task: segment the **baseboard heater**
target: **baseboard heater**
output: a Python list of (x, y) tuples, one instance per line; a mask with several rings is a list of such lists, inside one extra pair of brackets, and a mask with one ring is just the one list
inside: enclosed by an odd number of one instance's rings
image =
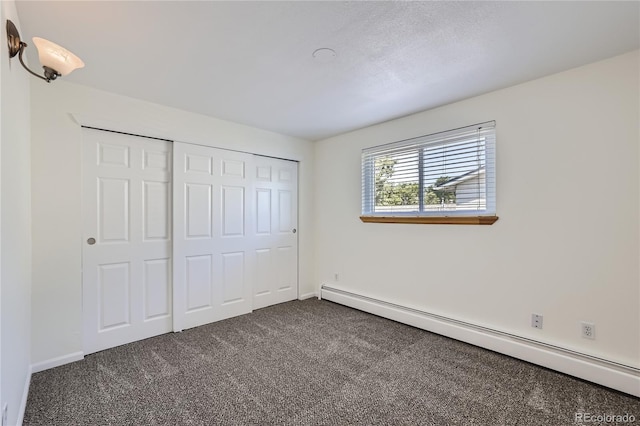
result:
[(321, 288), (320, 298), (347, 306), (468, 343), (542, 366), (636, 396), (640, 398), (640, 368), (623, 364), (500, 331), (466, 322), (395, 304), (324, 284)]

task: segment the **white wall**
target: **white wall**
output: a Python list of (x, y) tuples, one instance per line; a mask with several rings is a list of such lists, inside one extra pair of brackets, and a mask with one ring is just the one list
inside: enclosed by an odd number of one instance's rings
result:
[[(639, 55), (637, 51), (555, 75), (317, 142), (315, 148), (317, 216), (315, 224), (317, 285), (324, 282), (365, 295), (563, 347), (640, 368), (639, 165)], [(491, 120), (497, 121), (497, 212), (500, 220), (491, 226), (368, 224), (360, 223), (360, 149)], [(580, 334), (580, 320), (596, 323), (596, 340), (583, 339)], [(530, 327), (530, 314), (544, 314), (544, 330)], [(339, 282), (333, 282), (334, 273), (339, 273)]]
[(48, 85), (34, 80), (32, 87), (32, 160), (33, 240), (32, 355), (34, 365), (78, 353), (82, 350), (81, 257), (81, 129), (68, 113), (79, 114), (84, 118), (102, 121), (105, 128), (162, 137), (169, 139), (244, 151), (290, 159), (299, 160), (299, 210), (300, 294), (315, 291), (313, 276), (312, 207), (313, 148), (310, 142), (130, 98), (60, 81)]
[(0, 407), (8, 403), (8, 425), (15, 424), (20, 421), (21, 411), (20, 407), (24, 404), (30, 376), (30, 336), (31, 332), (30, 313), (31, 263), (30, 137), (29, 75), (21, 66), (16, 57), (10, 61), (8, 57), (5, 25), (8, 18), (21, 30), (14, 1), (2, 1), (0, 8), (1, 37), (0, 68), (1, 99), (0, 164), (1, 208), (0, 233), (0, 317), (1, 331), (0, 370), (1, 376)]

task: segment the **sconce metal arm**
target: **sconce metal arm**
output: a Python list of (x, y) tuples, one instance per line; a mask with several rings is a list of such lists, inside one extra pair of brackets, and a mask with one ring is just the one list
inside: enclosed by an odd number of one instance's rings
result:
[(60, 73), (50, 67), (44, 66), (44, 77), (34, 72), (28, 68), (23, 59), (23, 54), (24, 50), (27, 46), (27, 44), (21, 40), (17, 29), (11, 20), (6, 20), (7, 42), (9, 53), (9, 57), (12, 58), (17, 55), (19, 56), (19, 60), (22, 66), (31, 74), (47, 82), (48, 83), (61, 75)]
[(50, 78), (46, 78), (34, 72), (27, 67), (23, 60), (23, 52), (25, 47), (27, 47), (27, 44), (21, 41), (20, 44), (18, 58), (19, 56), (19, 60), (22, 65), (28, 72), (37, 77), (44, 80), (48, 83), (52, 80)]

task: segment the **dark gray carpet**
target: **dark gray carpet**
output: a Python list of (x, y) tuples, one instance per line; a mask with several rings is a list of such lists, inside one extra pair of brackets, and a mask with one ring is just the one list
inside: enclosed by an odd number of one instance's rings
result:
[(278, 424), (301, 425), (574, 425), (575, 412), (598, 414), (633, 414), (640, 425), (640, 400), (505, 356), (335, 304), (314, 299), (287, 303), (259, 310), (251, 314), (192, 329), (181, 333), (164, 335), (87, 356), (84, 360), (33, 375), (24, 423), (28, 425), (207, 425)]

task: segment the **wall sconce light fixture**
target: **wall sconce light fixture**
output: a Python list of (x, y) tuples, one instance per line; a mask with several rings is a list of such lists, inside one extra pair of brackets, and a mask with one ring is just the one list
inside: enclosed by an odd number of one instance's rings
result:
[(43, 66), (44, 72), (44, 76), (39, 75), (28, 68), (25, 64), (22, 57), (24, 50), (27, 46), (26, 42), (21, 41), (19, 33), (12, 21), (7, 20), (6, 27), (7, 37), (10, 59), (18, 55), (20, 63), (30, 73), (35, 76), (48, 82), (54, 80), (58, 77), (67, 75), (76, 69), (84, 67), (84, 62), (75, 55), (64, 48), (47, 40), (37, 37), (33, 37), (33, 41), (38, 51), (40, 61)]

